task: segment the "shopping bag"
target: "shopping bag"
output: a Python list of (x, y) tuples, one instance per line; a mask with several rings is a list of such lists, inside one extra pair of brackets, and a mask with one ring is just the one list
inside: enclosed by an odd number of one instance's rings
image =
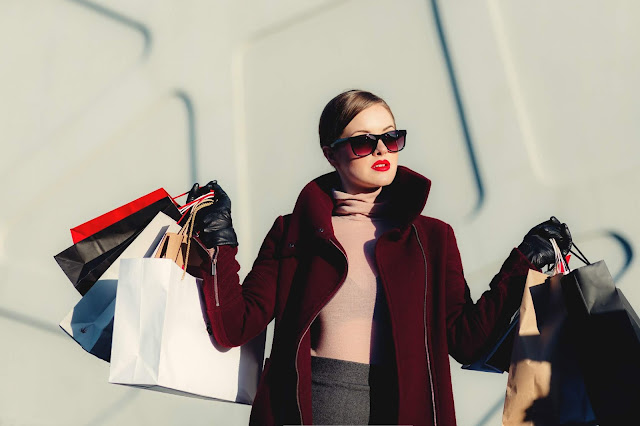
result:
[(175, 221), (160, 211), (151, 222), (122, 253), (119, 257), (105, 272), (60, 323), (60, 327), (84, 349), (88, 352), (106, 361), (110, 359), (115, 300), (120, 259), (151, 257), (167, 231), (176, 232), (181, 228)]
[(63, 271), (79, 292), (84, 295), (97, 280), (133, 241), (140, 232), (148, 225), (159, 211), (176, 220), (180, 219), (180, 213), (171, 198), (165, 197), (84, 239), (58, 254), (53, 256)]
[(206, 322), (206, 311), (202, 294), (202, 281), (187, 273), (170, 259), (151, 258), (147, 259), (125, 259), (121, 261), (115, 313), (109, 382), (173, 393), (210, 398), (247, 404), (251, 404), (255, 395), (263, 361), (265, 338), (264, 332), (245, 345), (229, 349), (219, 346), (208, 332)]
[[(515, 338), (518, 333), (519, 321), (519, 309), (511, 317), (509, 324), (504, 327), (496, 334), (497, 338), (483, 354), (478, 360), (471, 364), (462, 365), (461, 368), (467, 370), (496, 373), (508, 372), (510, 365), (513, 346)], [(558, 272), (564, 272), (564, 262), (557, 262), (556, 268), (558, 268)], [(568, 255), (565, 262), (568, 262), (569, 257)]]
[[(194, 266), (202, 268), (206, 268), (206, 262), (211, 262), (211, 256), (208, 250), (198, 239), (193, 236), (195, 218), (199, 210), (214, 203), (208, 193), (200, 199), (197, 204), (191, 207), (186, 221), (178, 233), (171, 232), (167, 232), (159, 245), (154, 257), (171, 259), (186, 272), (188, 266)], [(194, 250), (190, 249), (194, 246)]]
[(581, 374), (575, 362), (576, 356), (574, 347), (570, 344), (567, 334), (566, 319), (567, 315), (562, 294), (561, 283), (562, 273), (557, 273), (567, 269), (556, 243), (552, 240), (556, 255), (556, 265), (550, 275), (530, 269), (526, 282), (520, 309), (518, 332), (514, 340), (503, 412), (502, 425), (560, 425), (564, 424), (583, 425), (595, 424), (595, 417), (592, 411)]
[(568, 326), (577, 350), (578, 361), (597, 420), (602, 425), (618, 425), (635, 423), (631, 419), (638, 419), (638, 404), (640, 400), (640, 319), (620, 289), (616, 288), (604, 260), (574, 270), (562, 278), (562, 288), (568, 313)]
[(519, 320), (519, 311), (516, 311), (512, 317), (509, 323), (498, 335), (497, 341), (474, 363), (462, 365), (461, 368), (467, 370), (496, 373), (503, 373), (509, 370), (513, 345), (518, 330)]
[(126, 204), (71, 229), (71, 233), (73, 242), (75, 244), (109, 226), (154, 203), (164, 198), (170, 197), (168, 193), (162, 188), (152, 192)]

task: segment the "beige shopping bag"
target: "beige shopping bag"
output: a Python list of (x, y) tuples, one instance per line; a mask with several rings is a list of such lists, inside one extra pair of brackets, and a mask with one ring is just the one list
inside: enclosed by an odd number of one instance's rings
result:
[(558, 271), (568, 272), (558, 249), (556, 253), (559, 262), (550, 276), (541, 272), (530, 270), (526, 282), (520, 309), (520, 321), (518, 335), (515, 337), (508, 377), (502, 425), (558, 425), (563, 424), (584, 425), (595, 424), (595, 420), (577, 364), (574, 350), (565, 334), (567, 330), (565, 326), (567, 316), (560, 283), (563, 273), (554, 273)]
[[(193, 239), (193, 228), (197, 212), (202, 208), (213, 204), (213, 200), (204, 200), (193, 207), (185, 224), (178, 233), (167, 232), (159, 245), (154, 257), (161, 258), (171, 259), (186, 272), (186, 266), (203, 266), (204, 263), (210, 261), (210, 254), (204, 246), (200, 246), (198, 242)], [(195, 246), (195, 250), (192, 250), (192, 246)]]

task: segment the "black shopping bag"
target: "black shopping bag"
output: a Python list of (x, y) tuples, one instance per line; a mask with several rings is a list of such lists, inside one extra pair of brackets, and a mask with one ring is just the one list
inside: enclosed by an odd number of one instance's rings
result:
[(54, 256), (55, 259), (63, 271), (79, 292), (84, 295), (98, 279), (131, 243), (136, 237), (152, 220), (161, 211), (175, 220), (179, 220), (181, 216), (175, 204), (169, 197), (165, 197), (92, 235)]
[(143, 230), (119, 257), (101, 276), (60, 323), (60, 327), (84, 349), (88, 352), (106, 361), (110, 361), (116, 293), (118, 284), (118, 277), (121, 259), (128, 258), (143, 258), (152, 256), (166, 232), (176, 232), (180, 230), (180, 226), (173, 219), (162, 213), (158, 213), (148, 226)]
[(640, 401), (640, 320), (630, 304), (621, 291), (616, 287), (604, 261), (599, 262), (576, 269), (563, 277), (561, 285), (568, 314), (569, 335), (573, 339), (579, 364), (593, 409), (600, 425), (618, 425), (631, 424), (638, 416), (638, 405)]
[(501, 373), (508, 371), (510, 364), (514, 341), (518, 331), (519, 319), (519, 311), (516, 311), (509, 323), (498, 335), (499, 336), (496, 342), (490, 346), (490, 348), (484, 352), (480, 359), (473, 363), (464, 365), (460, 368), (467, 370), (486, 372)]

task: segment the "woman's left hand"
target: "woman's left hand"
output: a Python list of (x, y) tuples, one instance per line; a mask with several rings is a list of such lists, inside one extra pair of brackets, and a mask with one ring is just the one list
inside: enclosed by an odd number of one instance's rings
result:
[(567, 255), (572, 246), (572, 238), (568, 227), (565, 223), (561, 223), (554, 215), (549, 220), (541, 223), (532, 228), (525, 236), (518, 248), (529, 260), (532, 264), (541, 269), (543, 266), (555, 263), (555, 255), (553, 247), (549, 240), (554, 238), (559, 247), (563, 256)]

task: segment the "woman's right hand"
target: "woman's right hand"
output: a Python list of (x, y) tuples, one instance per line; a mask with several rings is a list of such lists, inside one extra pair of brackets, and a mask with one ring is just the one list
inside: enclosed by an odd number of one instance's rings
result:
[(195, 219), (194, 230), (207, 248), (212, 248), (222, 245), (238, 246), (237, 237), (232, 225), (231, 212), (231, 200), (225, 192), (217, 183), (217, 181), (211, 181), (205, 186), (200, 188), (198, 183), (194, 184), (187, 197), (187, 202), (192, 201), (198, 197), (207, 193), (213, 190), (215, 194), (214, 199), (214, 204), (205, 207), (198, 211)]

